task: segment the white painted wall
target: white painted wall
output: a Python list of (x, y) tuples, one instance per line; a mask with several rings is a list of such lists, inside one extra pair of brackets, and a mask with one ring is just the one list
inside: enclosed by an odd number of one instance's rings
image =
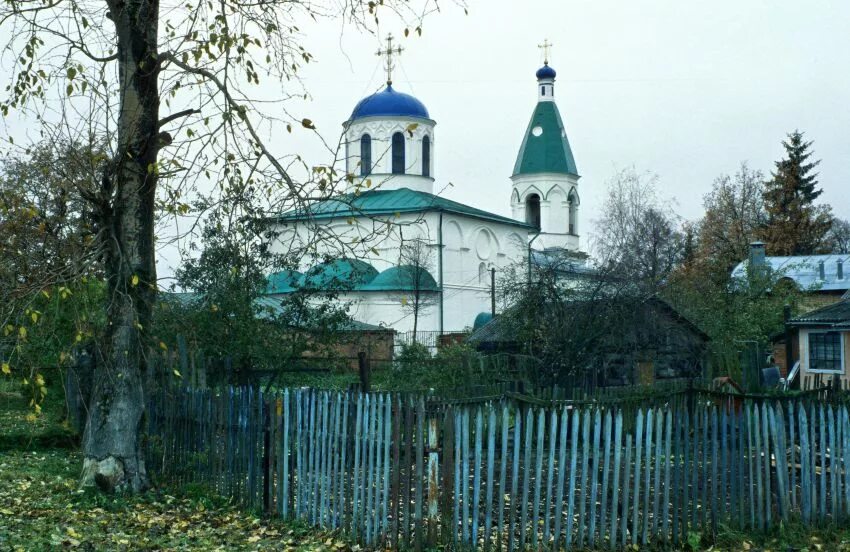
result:
[[(359, 183), (362, 187), (365, 179), (370, 179), (372, 183), (371, 188), (390, 189), (408, 188), (433, 194), (434, 186), (435, 152), (434, 121), (408, 117), (381, 117), (363, 117), (345, 125), (346, 156), (346, 167), (347, 173), (354, 175), (356, 180), (349, 186), (354, 187)], [(392, 158), (391, 151), (392, 135), (399, 131), (405, 136), (405, 174), (392, 174)], [(361, 176), (360, 156), (361, 137), (365, 134), (369, 134), (371, 138), (372, 171), (369, 176)], [(427, 135), (430, 139), (430, 177), (423, 176), (422, 149), (422, 140)]]
[[(832, 374), (836, 372), (813, 372), (810, 367), (809, 358), (809, 335), (812, 333), (822, 332), (826, 330), (802, 328), (799, 331), (799, 348), (800, 370), (801, 377), (811, 373)], [(848, 343), (850, 343), (850, 332), (841, 332), (842, 363), (843, 371), (838, 374), (844, 377), (848, 377), (848, 368)]]
[[(562, 248), (575, 251), (579, 250), (579, 228), (580, 201), (578, 193), (578, 180), (575, 176), (553, 173), (526, 174), (511, 177), (513, 184), (511, 198), (512, 215), (514, 219), (526, 221), (526, 202), (531, 195), (536, 194), (540, 197), (541, 215), (541, 235), (533, 244), (535, 249)], [(570, 203), (568, 198), (575, 197), (573, 233), (570, 233)]]
[[(529, 237), (525, 228), (510, 224), (487, 221), (467, 216), (444, 213), (442, 222), (443, 234), (443, 281), (440, 283), (439, 256), (439, 238), (440, 214), (436, 212), (393, 216), (389, 229), (376, 234), (375, 228), (386, 228), (386, 220), (373, 220), (360, 216), (350, 223), (345, 219), (332, 219), (317, 225), (297, 223), (286, 229), (272, 247), (273, 252), (283, 252), (292, 241), (316, 241), (318, 255), (327, 254), (332, 257), (356, 257), (368, 262), (380, 272), (398, 264), (401, 240), (424, 239), (433, 247), (433, 276), (442, 287), (442, 328), (439, 301), (420, 316), (418, 329), (422, 331), (458, 331), (471, 326), (478, 313), (490, 310), (490, 267), (502, 270), (513, 264), (527, 262), (527, 245)], [(400, 331), (412, 331), (413, 321), (408, 311), (401, 306), (401, 294), (395, 292), (352, 292), (344, 295), (341, 300), (352, 301), (351, 315), (357, 320), (372, 324), (383, 324)], [(344, 244), (365, 238), (364, 242), (350, 251)], [(304, 259), (301, 270), (306, 270), (315, 263), (313, 259)], [(336, 236), (332, 241), (317, 239), (321, 235)]]

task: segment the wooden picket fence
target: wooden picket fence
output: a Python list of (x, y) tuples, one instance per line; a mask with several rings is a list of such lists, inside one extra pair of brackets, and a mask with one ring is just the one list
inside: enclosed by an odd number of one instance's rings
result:
[(151, 396), (148, 413), (148, 469), (156, 477), (176, 483), (199, 483), (252, 509), (330, 529), (339, 529), (366, 546), (421, 549), (443, 544), (488, 550), (512, 550), (599, 547), (614, 549), (653, 542), (684, 542), (690, 533), (714, 530), (719, 525), (763, 529), (797, 518), (805, 524), (840, 523), (850, 518), (850, 421), (847, 408), (804, 399), (781, 401), (724, 401), (697, 396), (664, 406), (624, 411), (613, 404), (535, 406), (508, 398), (481, 404), (432, 403), (420, 396), (331, 392), (294, 388), (272, 394), (232, 388), (224, 392), (194, 389)]

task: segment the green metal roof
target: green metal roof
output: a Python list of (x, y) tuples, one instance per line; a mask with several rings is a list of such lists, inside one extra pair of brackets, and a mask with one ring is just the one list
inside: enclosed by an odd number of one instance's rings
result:
[(531, 226), (523, 222), (485, 211), (429, 193), (403, 188), (391, 190), (372, 190), (357, 194), (347, 194), (315, 203), (308, 207), (287, 212), (269, 219), (282, 222), (302, 220), (310, 218), (316, 219), (341, 218), (360, 216), (375, 216), (422, 212), (446, 212), (463, 215), (475, 218), (530, 228)]
[(267, 287), (265, 293), (269, 294), (294, 292), (297, 285), (303, 277), (303, 274), (295, 270), (285, 270), (270, 274), (267, 278)]
[(378, 275), (378, 271), (371, 265), (359, 259), (340, 258), (319, 264), (313, 267), (302, 276), (296, 287), (318, 290), (347, 290), (356, 289), (371, 281)]
[(402, 266), (392, 267), (383, 271), (370, 282), (359, 289), (366, 291), (417, 291), (438, 291), (439, 289), (435, 279), (428, 271), (423, 268), (418, 269), (409, 265), (400, 265)]
[[(516, 160), (513, 175), (540, 173), (560, 173), (578, 176), (577, 168), (558, 109), (554, 101), (542, 101), (537, 104), (528, 127)], [(533, 132), (539, 128), (538, 133)]]

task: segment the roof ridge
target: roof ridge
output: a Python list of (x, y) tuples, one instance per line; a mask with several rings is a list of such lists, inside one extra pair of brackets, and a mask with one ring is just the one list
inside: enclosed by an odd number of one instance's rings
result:
[[(392, 189), (370, 189), (358, 194), (351, 192), (321, 200), (303, 209), (296, 209), (270, 218), (296, 220), (310, 216), (320, 218), (378, 215), (396, 212), (418, 212), (430, 210), (448, 211), (503, 223), (526, 227), (530, 227), (527, 223), (502, 215), (493, 213), (440, 195), (404, 187)], [(371, 198), (376, 198), (379, 192), (383, 192), (382, 197), (385, 199), (394, 195), (400, 195), (400, 199), (408, 198), (408, 205), (362, 205)], [(348, 202), (344, 198), (351, 198)]]

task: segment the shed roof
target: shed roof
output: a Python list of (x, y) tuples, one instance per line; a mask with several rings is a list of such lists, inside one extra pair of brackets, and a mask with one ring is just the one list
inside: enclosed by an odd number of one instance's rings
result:
[(850, 328), (850, 300), (843, 300), (836, 303), (810, 311), (789, 321), (789, 325), (806, 327), (809, 326), (823, 326), (841, 328)]
[[(511, 320), (511, 313), (509, 308), (505, 313), (492, 319), (469, 335), (468, 341), (475, 344), (490, 343), (506, 343), (513, 342), (516, 338), (510, 323), (505, 322)], [(641, 303), (650, 305), (661, 311), (666, 312), (670, 317), (679, 321), (696, 335), (705, 341), (710, 341), (710, 337), (705, 332), (673, 306), (658, 296), (654, 296), (646, 299)], [(575, 305), (587, 304), (587, 300), (576, 300)]]

